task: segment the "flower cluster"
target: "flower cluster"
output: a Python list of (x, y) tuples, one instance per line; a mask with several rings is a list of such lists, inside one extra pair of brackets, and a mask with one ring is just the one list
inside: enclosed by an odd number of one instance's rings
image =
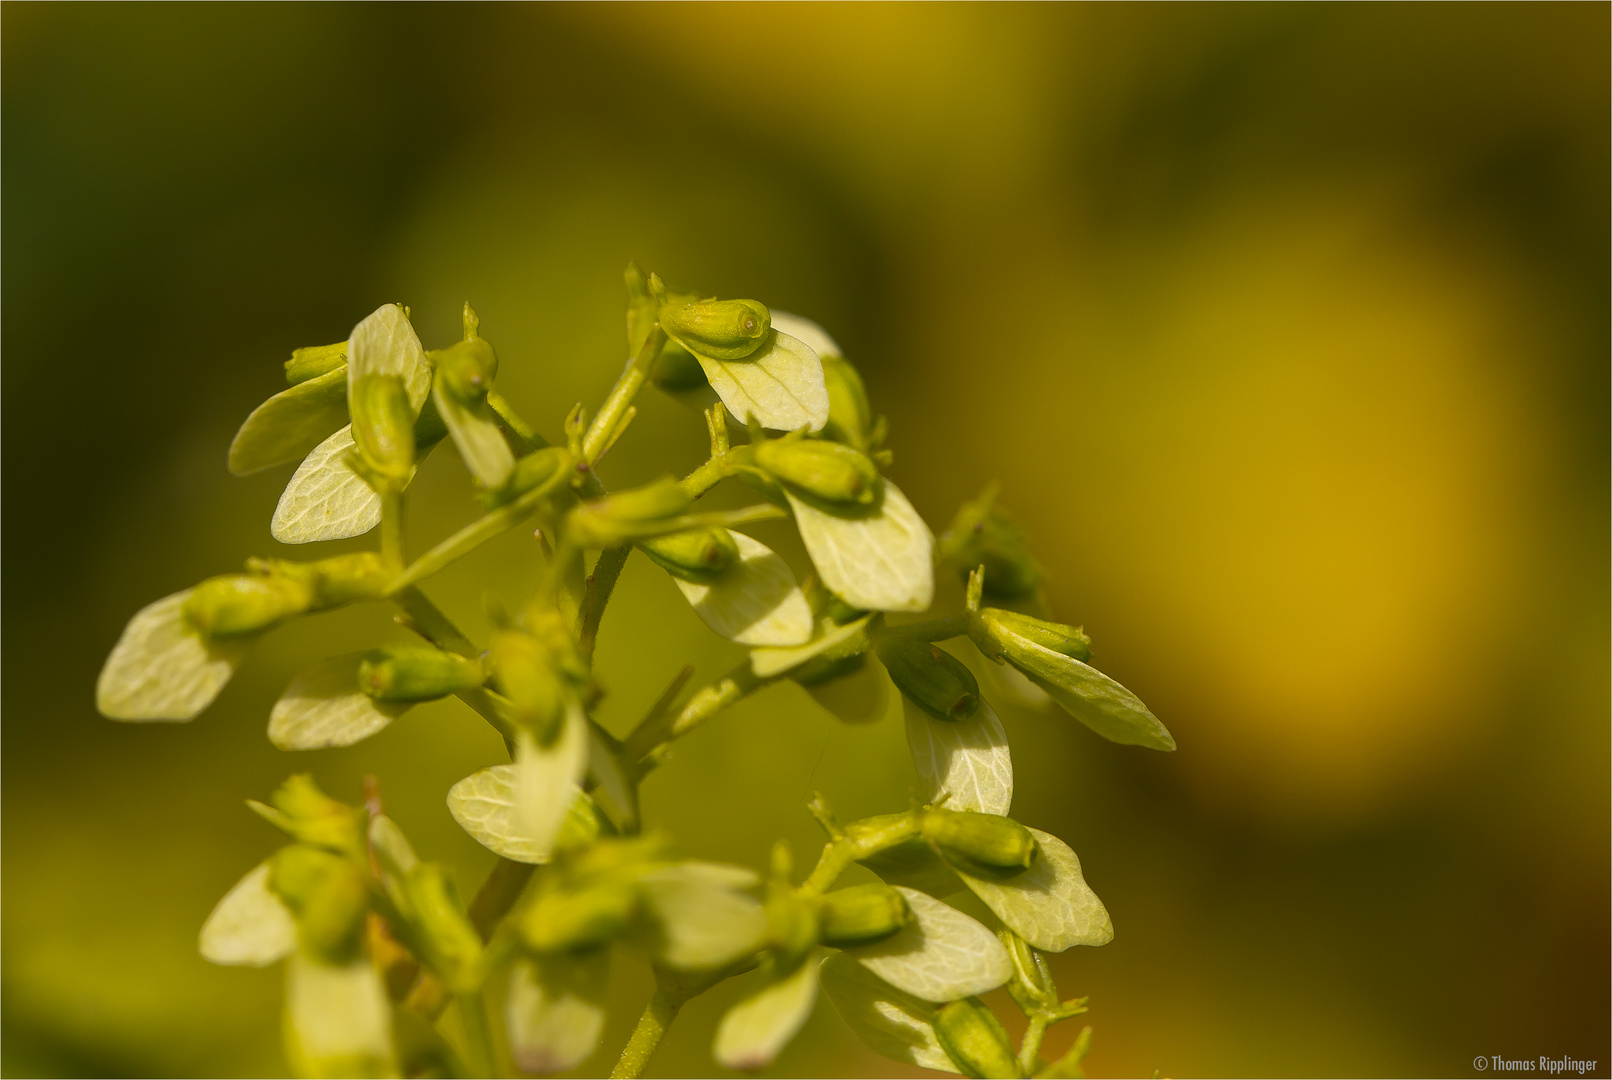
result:
[[(725, 978), (757, 970), (751, 991), (723, 1016), (712, 1053), (730, 1069), (765, 1067), (802, 1027), (822, 988), (845, 1020), (873, 1049), (909, 1064), (975, 1076), (1075, 1076), (1088, 1039), (1051, 1065), (1038, 1058), (1046, 1026), (1085, 1011), (1059, 996), (1044, 955), (1111, 940), (1112, 923), (1066, 843), (1010, 818), (1014, 772), (1004, 728), (986, 698), (1060, 708), (1110, 740), (1170, 751), (1173, 738), (1136, 696), (1092, 666), (1085, 632), (1048, 619), (1041, 567), (990, 491), (963, 508), (938, 540), (886, 472), (893, 459), (858, 372), (822, 328), (759, 303), (676, 293), (634, 266), (627, 271), (629, 364), (594, 416), (576, 405), (551, 443), (496, 390), (499, 359), (467, 303), (461, 341), (426, 351), (401, 305), (382, 305), (338, 344), (297, 350), (285, 367), (289, 385), (246, 418), (228, 453), (238, 475), (299, 461), (272, 516), (271, 534), (289, 545), (380, 533), (376, 551), (305, 561), (262, 558), (151, 604), (133, 617), (105, 664), (96, 693), (100, 711), (118, 721), (190, 720), (208, 707), (259, 638), (286, 622), (352, 603), (392, 604), (413, 640), (373, 644), (317, 663), (296, 678), (269, 711), (272, 744), (295, 751), (350, 745), (378, 732), (418, 703), (455, 696), (502, 734), (511, 758), (465, 777), (446, 794), (452, 816), (500, 860), (468, 905), (444, 867), (421, 860), (376, 799), (348, 806), (297, 775), (255, 810), (291, 838), (222, 899), (201, 931), (201, 954), (221, 964), (287, 963), (287, 1056), (302, 1075), (477, 1075), (566, 1072), (594, 1054), (602, 1035), (612, 958), (626, 953), (652, 965), (657, 988), (614, 1073), (637, 1076), (682, 1003)], [(920, 787), (916, 806), (841, 825), (819, 798), (809, 807), (828, 835), (816, 866), (798, 881), (782, 844), (766, 871), (685, 859), (641, 818), (637, 791), (677, 742), (722, 709), (779, 681), (794, 681), (842, 719), (867, 720), (898, 692)], [(748, 650), (734, 669), (690, 694), (687, 668), (624, 739), (597, 724), (593, 656), (600, 623), (624, 564), (635, 549), (667, 573), (708, 628)], [(495, 614), (491, 639), (473, 643), (428, 599), (422, 584), (496, 535), (534, 521), (543, 574), (535, 594)], [(711, 454), (687, 475), (609, 492), (597, 467), (636, 416), (635, 396), (650, 385), (704, 412)], [(401, 524), (419, 461), (448, 439), (471, 473), (481, 516), (426, 553), (406, 558)], [(806, 578), (740, 526), (768, 518), (792, 518), (812, 564)], [(938, 567), (967, 582), (965, 612), (919, 621), (898, 616), (930, 609)], [(978, 995), (1005, 986), (1029, 1020), (1017, 1049)], [(728, 479), (749, 486), (760, 501), (738, 511), (702, 512), (699, 498)], [(853, 863), (879, 881), (836, 888)], [(953, 640), (976, 654), (966, 662), (936, 643)]]

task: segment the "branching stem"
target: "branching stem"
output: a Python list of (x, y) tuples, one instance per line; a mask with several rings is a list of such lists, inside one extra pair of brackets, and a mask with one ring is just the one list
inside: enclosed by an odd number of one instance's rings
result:
[(645, 382), (654, 361), (666, 341), (666, 334), (657, 324), (651, 330), (631, 364), (621, 375), (584, 435), (582, 441), (582, 455), (585, 462), (595, 463), (613, 438), (636, 394)]
[(686, 999), (663, 986), (658, 986), (641, 1015), (611, 1074), (612, 1080), (625, 1080), (639, 1077), (684, 1003)]

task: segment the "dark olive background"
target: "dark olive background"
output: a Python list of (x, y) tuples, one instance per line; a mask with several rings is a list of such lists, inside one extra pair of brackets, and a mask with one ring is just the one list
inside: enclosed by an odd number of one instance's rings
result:
[[(1091, 995), (1094, 1075), (1470, 1075), (1475, 1056), (1608, 1058), (1608, 7), (1604, 5), (585, 6), (5, 5), (3, 16), (4, 1070), (8, 1075), (277, 1074), (279, 972), (211, 968), (195, 956), (194, 933), (214, 901), (276, 841), (241, 805), (299, 769), (350, 800), (369, 770), (415, 843), (474, 887), (490, 860), (446, 815), (446, 786), (502, 754), (484, 724), (449, 703), (418, 710), (367, 745), (291, 758), (262, 736), (269, 703), (297, 669), (329, 653), (397, 633), (379, 610), (342, 611), (276, 633), (206, 715), (189, 726), (111, 724), (92, 709), (95, 673), (126, 619), (141, 605), (256, 554), (284, 554), (265, 528), (289, 467), (238, 481), (223, 469), (227, 440), (297, 346), (334, 341), (382, 301), (409, 303), (428, 346), (452, 340), (462, 299), (478, 305), (509, 395), (551, 435), (573, 400), (597, 403), (623, 359), (621, 267), (634, 256), (678, 287), (751, 298), (822, 321), (861, 367), (898, 452), (893, 474), (934, 528), (993, 476), (1049, 566), (1056, 612), (1092, 632), (1099, 663), (1141, 694), (1180, 739), (1174, 756), (1106, 745), (1061, 715), (1005, 714), (1019, 763), (1017, 816), (1071, 841), (1118, 928), (1114, 944), (1057, 958), (1062, 987)], [(819, 841), (801, 803), (817, 787), (848, 816), (899, 809), (912, 778), (898, 724), (840, 726), (791, 686), (759, 697), (700, 731), (646, 787), (649, 810), (693, 854), (760, 864), (779, 835), (806, 861)], [(685, 658), (708, 679), (738, 654), (701, 628), (663, 576), (635, 560), (603, 630), (604, 722), (623, 731)], [(604, 471), (618, 485), (698, 463), (702, 424), (673, 403), (651, 399)], [(431, 588), (477, 632), (484, 589), (518, 600), (533, 578), (531, 540), (514, 534)], [(823, 1003), (769, 1075), (902, 1074), (859, 1046)], [(463, 466), (440, 451), (419, 479), (410, 543), (427, 544), (473, 515)], [(733, 985), (691, 1005), (651, 1068), (661, 1075), (710, 1075), (709, 1038)], [(600, 1071), (648, 992), (642, 971), (624, 960)]]

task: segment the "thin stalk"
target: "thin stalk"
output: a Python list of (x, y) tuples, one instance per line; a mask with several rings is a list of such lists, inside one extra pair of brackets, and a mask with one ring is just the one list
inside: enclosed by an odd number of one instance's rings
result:
[(579, 631), (579, 646), (584, 656), (591, 659), (603, 614), (631, 550), (631, 545), (621, 545), (601, 552), (591, 575), (587, 578)]
[(489, 940), (498, 923), (513, 906), (535, 871), (535, 866), (500, 857), (470, 904), (467, 915), (484, 940)]
[(481, 653), (445, 614), (416, 587), (408, 586), (395, 592), (391, 598), (402, 610), (407, 626), (442, 649), (473, 660)]
[(720, 711), (777, 679), (757, 677), (746, 660), (738, 665), (721, 678), (701, 689), (676, 714), (665, 712), (653, 713), (625, 739), (625, 750), (630, 760), (641, 761), (648, 767), (659, 765), (670, 743), (690, 732)]
[(641, 1015), (610, 1076), (614, 1080), (628, 1080), (639, 1077), (684, 1003), (684, 998), (659, 985)]
[(479, 991), (455, 995), (465, 1036), (465, 1064), (470, 1074), (477, 1077), (495, 1077), (493, 1045), (484, 995)]
[(518, 444), (518, 448), (523, 455), (550, 445), (540, 434), (516, 414), (509, 402), (495, 390), (490, 390), (487, 395), (487, 401), (489, 406)]
[(1034, 1072), (1043, 1038), (1050, 1021), (1047, 1014), (1038, 1011), (1027, 1015), (1028, 1023), (1019, 1048), (1018, 1061), (1021, 1074), (1027, 1076)]
[(647, 378), (653, 362), (658, 355), (667, 337), (657, 323), (651, 330), (631, 365), (623, 372), (584, 435), (582, 442), (582, 457), (586, 463), (595, 463), (616, 432), (633, 400)]
[(403, 529), (404, 525), (404, 493), (400, 490), (382, 490), (381, 553), (381, 557), (388, 567), (404, 567)]
[(893, 626), (886, 624), (877, 632), (878, 636), (898, 637), (931, 642), (945, 640), (967, 634), (969, 621), (968, 616), (964, 615)]

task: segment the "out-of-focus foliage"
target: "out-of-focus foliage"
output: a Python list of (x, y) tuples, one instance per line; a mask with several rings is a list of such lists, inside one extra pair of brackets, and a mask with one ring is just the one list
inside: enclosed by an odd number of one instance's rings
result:
[[(109, 725), (94, 714), (94, 675), (131, 611), (270, 544), (262, 514), (291, 467), (232, 481), (225, 460), (235, 420), (276, 389), (274, 363), (309, 341), (334, 341), (379, 302), (408, 298), (431, 341), (454, 340), (462, 299), (495, 316), (507, 392), (555, 411), (605, 390), (621, 363), (619, 268), (628, 260), (813, 314), (855, 358), (903, 450), (891, 473), (932, 523), (997, 475), (1018, 528), (1068, 545), (1038, 549), (1051, 618), (1094, 628), (1096, 661), (1168, 719), (1182, 753), (1141, 756), (1049, 715), (999, 708), (1039, 749), (1018, 762), (1016, 816), (1070, 840), (1120, 921), (1113, 945), (1056, 959), (1059, 982), (1094, 997), (1090, 1074), (1452, 1074), (1478, 1055), (1608, 1057), (1607, 11), (1604, 5), (889, 7), (100, 7), (9, 4), (3, 17), (0, 202), (6, 221), (4, 316), (4, 1069), (7, 1074), (279, 1074), (276, 972), (214, 969), (195, 956), (195, 934), (220, 894), (280, 841), (252, 815), (218, 809), (291, 771), (262, 732), (278, 689), (354, 633), (387, 634), (380, 611), (342, 611), (267, 641), (189, 731)], [(847, 819), (892, 808), (857, 801), (911, 776), (900, 723), (842, 727), (802, 693), (783, 689), (720, 718), (723, 737), (691, 742), (644, 793), (693, 856), (759, 865), (780, 822), (803, 855), (820, 842), (798, 804), (820, 787)], [(386, 811), (473, 887), (491, 858), (458, 828), (438, 794), (500, 752), (485, 724), (426, 704), (366, 743), (364, 764), (395, 782)], [(601, 644), (605, 720), (621, 731), (662, 686), (610, 677), (697, 653), (702, 677), (734, 660), (659, 571), (636, 559)], [(860, 1076), (887, 1068), (819, 1007), (772, 1073)], [(665, 1073), (706, 1073), (717, 1019), (754, 984), (693, 1002), (655, 1060)], [(417, 521), (470, 521), (458, 460), (438, 454), (420, 464)], [(294, 759), (342, 799), (357, 801), (362, 770), (352, 750)], [(704, 441), (677, 406), (657, 399), (636, 422), (698, 460)], [(444, 607), (485, 634), (477, 590), (452, 570), (441, 579)], [(624, 442), (602, 470), (623, 487), (666, 471)], [(619, 980), (604, 1045), (617, 1046), (648, 988)], [(536, 572), (521, 536), (489, 546), (518, 593)], [(763, 539), (799, 565), (785, 530)]]

